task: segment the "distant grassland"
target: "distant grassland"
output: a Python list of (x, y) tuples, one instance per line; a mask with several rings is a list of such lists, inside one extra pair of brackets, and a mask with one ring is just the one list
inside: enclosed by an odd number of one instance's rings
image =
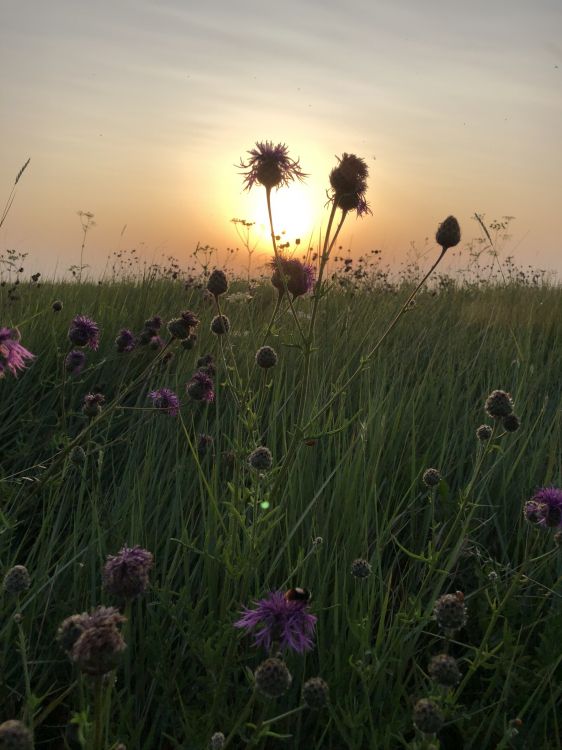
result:
[[(285, 312), (266, 341), (279, 355), (279, 364), (266, 373), (252, 367), (273, 308), (274, 290), (261, 285), (249, 301), (220, 300), (232, 326), (228, 338), (211, 335), (208, 324), (216, 312), (199, 291), (168, 281), (145, 283), (19, 285), (19, 300), (11, 303), (0, 289), (1, 325), (19, 327), (24, 345), (38, 356), (25, 373), (0, 381), (0, 562), (3, 573), (14, 564), (27, 565), (33, 584), (20, 602), (39, 747), (66, 747), (61, 737), (72, 716), (89, 705), (87, 688), (55, 641), (58, 624), (67, 616), (110, 602), (100, 583), (104, 559), (125, 544), (140, 544), (155, 555), (149, 593), (131, 603), (124, 632), (128, 647), (113, 690), (107, 748), (123, 741), (128, 748), (205, 748), (216, 730), (228, 736), (252, 695), (251, 673), (266, 656), (232, 625), (242, 607), (278, 588), (303, 585), (312, 591), (311, 609), (318, 617), (316, 647), (304, 657), (289, 653), (285, 659), (294, 679), (289, 693), (275, 701), (257, 700), (246, 719), (256, 724), (297, 707), (303, 681), (320, 674), (330, 686), (330, 705), (319, 712), (301, 711), (270, 725), (287, 739), (265, 738), (251, 746), (252, 729), (241, 727), (228, 746), (272, 748), (425, 748), (412, 726), (412, 706), (418, 698), (432, 696), (444, 707), (445, 725), (439, 736), (442, 748), (561, 748), (562, 557), (550, 532), (532, 528), (523, 520), (522, 507), (538, 486), (562, 486), (562, 288), (515, 285), (423, 292), (370, 364), (301, 437), (296, 460), (280, 487), (276, 480), (296, 424), (301, 357), (294, 320)], [(394, 291), (332, 291), (322, 302), (304, 417), (312, 416), (357, 367), (408, 295), (404, 286)], [(124, 355), (115, 351), (114, 340), (121, 327), (140, 331), (145, 320), (158, 312), (166, 321), (188, 308), (201, 319), (195, 350), (185, 351), (173, 342), (174, 358), (164, 366), (146, 346)], [(0, 720), (21, 717), (26, 690), (12, 597), (0, 596)], [(444, 637), (431, 617), (436, 597), (457, 590), (464, 591), (469, 623), (446, 644), (464, 674), (458, 688), (441, 691), (427, 676), (428, 659), (445, 648)], [(62, 377), (69, 322), (78, 313), (92, 317), (101, 327), (101, 346), (78, 378)], [(53, 460), (88, 422), (81, 412), (82, 397), (96, 388), (120, 404), (85, 437), (86, 464), (78, 468), (66, 457), (42, 480)], [(483, 407), (488, 392), (500, 388), (512, 393), (522, 428), (483, 447), (475, 438), (476, 428), (487, 420)], [(190, 402), (184, 388), (202, 354), (211, 353), (217, 362), (216, 401), (208, 406)], [(163, 386), (176, 391), (182, 403), (181, 420), (151, 410), (147, 392)], [(271, 448), (275, 469), (262, 479), (248, 468), (247, 455), (259, 444)], [(425, 489), (420, 478), (427, 467), (438, 467), (444, 479), (436, 490)], [(373, 573), (363, 581), (350, 576), (354, 559), (368, 559)], [(215, 447), (203, 457), (195, 450), (201, 433), (211, 435)], [(294, 303), (303, 322), (310, 310), (309, 298)], [(63, 311), (51, 312), (53, 299), (63, 300)]]

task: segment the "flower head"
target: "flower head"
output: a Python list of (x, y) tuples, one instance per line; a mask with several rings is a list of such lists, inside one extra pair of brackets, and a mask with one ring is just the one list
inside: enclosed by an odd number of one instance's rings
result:
[(442, 630), (454, 632), (464, 627), (467, 620), (467, 610), (464, 601), (464, 595), (459, 591), (454, 594), (445, 594), (438, 598), (434, 606), (434, 615), (438, 625)]
[(448, 216), (439, 226), (436, 235), (436, 240), (444, 252), (450, 248), (455, 246), (460, 242), (461, 236), (461, 232), (459, 224), (457, 220), (454, 216)]
[(86, 316), (78, 315), (72, 321), (68, 333), (68, 337), (73, 344), (77, 346), (85, 346), (93, 350), (97, 350), (99, 346), (99, 337), (100, 333), (99, 328), (96, 322)]
[(543, 528), (549, 527), (554, 528), (558, 527), (562, 529), (562, 489), (551, 487), (546, 487), (538, 490), (529, 501), (526, 502), (524, 508), (524, 514), (527, 521)]
[(285, 286), (294, 298), (303, 295), (311, 290), (314, 283), (315, 275), (314, 269), (312, 265), (304, 263), (296, 258), (288, 258), (281, 255), (271, 261), (270, 265), (273, 270), (271, 281), (274, 287), (278, 290), (279, 296), (283, 295), (285, 291)]
[(276, 657), (267, 659), (259, 665), (254, 674), (255, 686), (258, 691), (267, 698), (276, 698), (281, 696), (290, 688), (292, 681), (292, 676), (287, 667), (284, 661)]
[(513, 410), (513, 400), (511, 394), (508, 393), (502, 390), (494, 390), (488, 396), (485, 403), (485, 412), (491, 417), (495, 419), (501, 419), (511, 414)]
[(89, 393), (84, 398), (82, 410), (87, 417), (93, 418), (99, 415), (102, 410), (102, 406), (105, 402), (105, 397), (100, 393)]
[(180, 317), (189, 328), (193, 328), (197, 327), (200, 321), (197, 317), (192, 311), (187, 310), (182, 312)]
[(115, 341), (116, 346), (118, 353), (126, 353), (131, 352), (135, 348), (136, 344), (136, 339), (133, 333), (128, 329), (121, 329)]
[(437, 703), (431, 699), (421, 698), (415, 705), (413, 711), (413, 721), (416, 727), (424, 734), (434, 734), (440, 730), (444, 722), (444, 717), (442, 712)]
[(4, 578), (3, 585), (5, 592), (12, 595), (18, 595), (29, 589), (31, 585), (31, 579), (28, 571), (26, 567), (21, 565), (16, 565), (8, 570)]
[(329, 688), (327, 683), (320, 677), (314, 677), (307, 680), (304, 684), (302, 690), (302, 696), (304, 702), (308, 708), (318, 710), (322, 708), (328, 703), (329, 697)]
[(139, 546), (135, 546), (131, 548), (124, 546), (115, 556), (109, 555), (103, 569), (102, 579), (104, 588), (110, 593), (120, 598), (131, 599), (145, 592), (149, 584), (149, 572), (153, 565), (153, 554)]
[(329, 177), (332, 190), (332, 197), (337, 206), (344, 211), (356, 210), (358, 217), (371, 212), (365, 197), (367, 186), (368, 168), (366, 162), (354, 154), (343, 153), (341, 158), (337, 157), (339, 163), (331, 172)]
[(178, 396), (170, 389), (164, 388), (150, 392), (148, 395), (151, 399), (154, 407), (162, 411), (171, 416), (176, 416), (179, 412), (179, 407), (180, 405)]
[(70, 351), (65, 358), (65, 369), (68, 374), (77, 376), (81, 373), (86, 363), (86, 355), (80, 350), (75, 349)]
[(280, 649), (289, 648), (299, 653), (309, 650), (313, 647), (313, 639), (317, 618), (309, 612), (309, 606), (307, 601), (297, 600), (287, 600), (281, 591), (269, 592), (267, 597), (255, 602), (256, 607), (252, 609), (244, 607), (242, 613), (242, 617), (234, 623), (235, 627), (254, 632), (256, 645), (261, 646), (269, 651), (273, 643), (278, 643)]
[(210, 276), (207, 283), (207, 290), (216, 297), (217, 297), (225, 293), (228, 289), (228, 282), (225, 272), (219, 269), (215, 269)]
[(28, 728), (20, 720), (9, 720), (0, 724), (0, 748), (5, 748), (8, 750), (33, 750), (34, 745), (32, 735)]
[(18, 370), (26, 369), (25, 360), (30, 360), (36, 358), (33, 354), (23, 347), (19, 342), (19, 332), (15, 329), (0, 327), (0, 378), (4, 377), (6, 369), (10, 371), (12, 375), (17, 376)]
[(213, 381), (209, 375), (201, 370), (197, 370), (193, 375), (186, 387), (188, 395), (194, 400), (199, 401), (203, 401), (210, 403), (214, 401)]
[(288, 149), (285, 144), (279, 143), (275, 146), (270, 140), (265, 142), (256, 142), (254, 149), (248, 151), (249, 157), (245, 162), (241, 159), (238, 166), (245, 171), (244, 176), (245, 189), (250, 190), (256, 182), (270, 190), (274, 187), (286, 186), (294, 179), (302, 180), (307, 176), (300, 168), (299, 159), (295, 160), (291, 159), (288, 154)]
[(75, 614), (65, 619), (61, 624), (57, 633), (58, 642), (72, 660), (76, 663), (82, 671), (93, 676), (106, 674), (117, 666), (120, 656), (126, 645), (118, 629), (125, 619), (116, 608), (100, 606), (90, 613)]

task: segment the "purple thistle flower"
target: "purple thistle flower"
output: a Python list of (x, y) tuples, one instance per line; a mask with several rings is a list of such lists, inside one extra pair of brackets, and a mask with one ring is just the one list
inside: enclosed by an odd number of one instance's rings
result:
[(0, 327), (0, 379), (4, 377), (6, 369), (10, 371), (12, 375), (17, 376), (18, 370), (26, 369), (25, 360), (30, 360), (36, 358), (33, 354), (23, 347), (19, 342), (19, 332), (15, 329)]
[(151, 392), (147, 395), (151, 398), (155, 408), (163, 411), (171, 416), (176, 416), (179, 412), (179, 408), (180, 404), (178, 396), (171, 390), (166, 388), (162, 388)]
[(77, 350), (71, 350), (65, 358), (65, 368), (67, 373), (76, 376), (80, 374), (86, 363), (86, 357), (83, 351)]
[(245, 189), (250, 190), (256, 182), (270, 190), (275, 187), (287, 186), (291, 180), (297, 179), (301, 181), (307, 176), (300, 168), (299, 159), (293, 160), (288, 155), (288, 147), (284, 144), (280, 143), (275, 146), (270, 140), (265, 142), (256, 142), (254, 149), (248, 151), (249, 157), (245, 163), (241, 158), (239, 167), (244, 170), (248, 170), (244, 174)]
[(209, 375), (201, 370), (197, 370), (193, 375), (186, 387), (188, 395), (194, 400), (199, 401), (203, 401), (210, 403), (214, 401), (214, 398), (213, 381)]
[(126, 353), (130, 352), (135, 348), (136, 344), (136, 340), (134, 335), (131, 330), (127, 329), (121, 329), (115, 341), (116, 346), (118, 353)]
[(131, 548), (124, 546), (115, 556), (109, 555), (103, 568), (102, 579), (104, 588), (110, 593), (121, 598), (130, 599), (145, 592), (149, 584), (149, 573), (153, 565), (153, 554), (139, 546), (135, 546)]
[(93, 320), (85, 316), (79, 315), (72, 320), (68, 333), (68, 337), (75, 346), (86, 346), (93, 350), (97, 350), (99, 345), (99, 327)]
[[(305, 294), (311, 290), (313, 286), (315, 278), (315, 272), (312, 265), (304, 263), (296, 258), (287, 258), (280, 254), (277, 259), (275, 258), (270, 261), (270, 265), (273, 269), (273, 273), (271, 279), (272, 284), (278, 291), (280, 296), (284, 295), (285, 287), (292, 294), (294, 298)], [(285, 286), (283, 283), (282, 273), (285, 278)], [(279, 270), (279, 265), (281, 268), (281, 274)]]
[(562, 489), (551, 487), (545, 487), (538, 490), (529, 501), (526, 502), (524, 508), (524, 515), (527, 521), (543, 528), (551, 528), (562, 527)]
[(282, 591), (269, 592), (267, 597), (254, 602), (256, 609), (243, 608), (242, 617), (234, 623), (234, 627), (254, 632), (255, 644), (264, 647), (268, 652), (271, 648), (273, 643), (281, 649), (288, 648), (300, 653), (313, 648), (313, 639), (317, 618), (309, 612), (308, 602), (300, 600), (287, 600)]

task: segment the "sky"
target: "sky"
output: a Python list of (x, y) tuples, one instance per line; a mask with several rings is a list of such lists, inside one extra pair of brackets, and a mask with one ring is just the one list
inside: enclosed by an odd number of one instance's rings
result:
[(236, 0), (95, 0), (1, 0), (0, 56), (4, 77), (1, 91), (0, 204), (7, 199), (16, 174), (28, 157), (32, 159), (18, 186), (13, 206), (0, 233), (0, 252), (10, 248), (30, 253), (29, 269), (62, 275), (70, 265), (79, 262), (82, 233), (78, 211), (92, 211), (96, 225), (88, 233), (85, 260), (97, 274), (113, 251), (134, 248), (149, 262), (171, 254), (185, 264), (198, 241), (223, 250), (240, 245), (231, 218), (257, 222), (251, 231), (268, 253), (264, 189), (245, 192), (236, 164), (257, 141), (284, 142), (309, 176), (304, 184), (273, 194), (275, 229), (287, 239), (316, 244), (327, 218), (325, 206), (329, 172), (344, 151), (365, 158), (370, 170), (368, 194), (373, 216), (346, 219), (341, 242), (357, 255), (377, 247), (388, 264), (403, 262), (413, 241), (419, 247), (449, 213), (458, 217), (465, 241), (479, 235), (473, 212), (485, 214), (487, 220), (515, 216), (503, 253), (514, 255), (517, 263), (562, 271), (562, 5), (559, 0), (474, 0), (470, 3), (453, 0), (357, 0), (352, 4), (323, 0)]

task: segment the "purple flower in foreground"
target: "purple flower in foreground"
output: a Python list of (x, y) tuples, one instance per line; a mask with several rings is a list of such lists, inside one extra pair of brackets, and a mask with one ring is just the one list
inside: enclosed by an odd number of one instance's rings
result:
[(102, 579), (104, 588), (110, 593), (120, 598), (129, 599), (145, 592), (149, 584), (149, 573), (153, 565), (153, 554), (139, 546), (135, 546), (131, 548), (124, 546), (115, 556), (109, 555), (103, 569)]
[(180, 404), (178, 396), (171, 390), (166, 388), (162, 388), (151, 392), (147, 395), (152, 399), (153, 405), (156, 408), (163, 411), (171, 416), (176, 416), (179, 412), (179, 408)]
[(281, 649), (288, 648), (300, 653), (313, 648), (313, 639), (317, 618), (309, 612), (308, 602), (300, 600), (287, 600), (282, 591), (272, 592), (265, 598), (255, 602), (256, 609), (243, 608), (242, 617), (234, 623), (235, 627), (254, 632), (256, 645), (262, 646), (269, 652), (273, 643)]
[(10, 371), (12, 375), (17, 376), (17, 371), (26, 368), (25, 361), (36, 357), (19, 343), (19, 333), (17, 330), (4, 327), (0, 327), (0, 379), (4, 377), (6, 369)]
[(307, 176), (300, 168), (299, 159), (295, 160), (291, 159), (288, 154), (288, 147), (284, 144), (280, 143), (275, 146), (270, 140), (265, 142), (256, 142), (254, 149), (248, 151), (249, 157), (246, 162), (240, 160), (239, 167), (246, 171), (244, 175), (245, 189), (250, 190), (256, 182), (262, 184), (268, 191), (275, 187), (287, 186), (294, 179), (302, 180)]
[(73, 319), (69, 328), (68, 335), (71, 342), (77, 346), (86, 346), (93, 350), (97, 350), (99, 345), (99, 327), (93, 320), (85, 316), (79, 315)]
[[(314, 269), (312, 265), (304, 263), (296, 258), (289, 258), (279, 255), (277, 259), (275, 258), (271, 260), (270, 264), (273, 270), (271, 281), (273, 285), (278, 291), (280, 296), (284, 295), (285, 287), (292, 294), (294, 298), (305, 294), (311, 290), (314, 283), (315, 275)], [(283, 276), (285, 281), (285, 286), (283, 283)]]
[(86, 356), (81, 350), (71, 350), (65, 358), (65, 371), (71, 375), (79, 375), (83, 369), (86, 363)]
[(562, 527), (562, 489), (551, 487), (546, 487), (538, 490), (529, 501), (525, 503), (524, 510), (524, 515), (527, 521), (533, 524), (546, 528)]
[(208, 374), (198, 369), (194, 374), (188, 383), (186, 387), (188, 395), (194, 400), (199, 401), (204, 401), (210, 403), (214, 401), (213, 381)]
[(129, 353), (135, 348), (136, 344), (136, 340), (134, 334), (128, 329), (121, 329), (115, 341), (116, 346), (118, 353)]

